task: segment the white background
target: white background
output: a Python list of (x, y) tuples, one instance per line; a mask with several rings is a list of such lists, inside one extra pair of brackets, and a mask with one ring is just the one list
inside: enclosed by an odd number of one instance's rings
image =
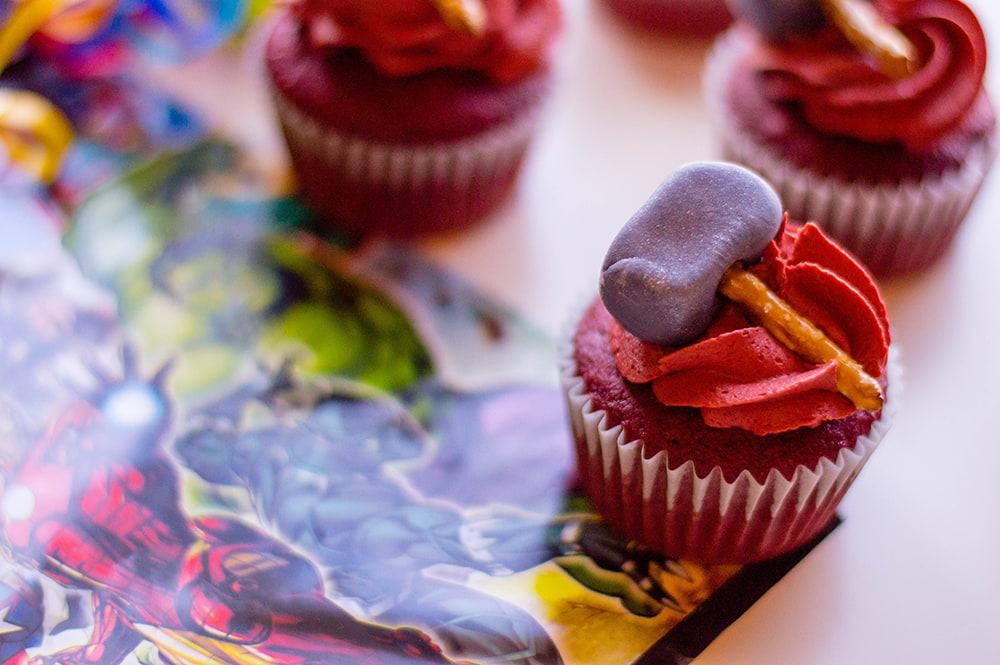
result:
[[(882, 284), (893, 326), (893, 338), (904, 362), (905, 380), (895, 424), (841, 505), (844, 523), (695, 661), (699, 664), (878, 664), (1000, 663), (1000, 395), (1000, 281), (996, 266), (1000, 243), (1000, 169), (994, 168), (954, 247), (937, 266), (919, 275)], [(595, 293), (598, 270), (607, 246), (622, 224), (672, 170), (684, 163), (719, 156), (701, 96), (701, 70), (708, 43), (644, 34), (624, 25), (595, 0), (565, 0), (566, 22), (559, 48), (558, 82), (514, 197), (476, 229), (420, 243), (433, 257), (554, 335), (561, 332), (573, 307)], [(218, 126), (257, 150), (277, 170), (283, 168), (284, 153), (266, 96), (259, 60), (252, 49), (187, 66), (170, 77), (194, 103), (224, 112)], [(994, 0), (966, 0), (979, 14), (990, 44), (1000, 58), (1000, 5)], [(996, 101), (1000, 66), (995, 58), (986, 76)]]

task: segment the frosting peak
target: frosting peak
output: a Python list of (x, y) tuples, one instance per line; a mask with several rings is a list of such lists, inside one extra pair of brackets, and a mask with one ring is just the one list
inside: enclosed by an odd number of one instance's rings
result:
[[(615, 322), (611, 328), (611, 344), (619, 370), (626, 379), (640, 383), (651, 382), (653, 392), (663, 405), (698, 407), (706, 424), (716, 427), (739, 427), (763, 435), (817, 424), (849, 415), (857, 408), (836, 389), (836, 363), (811, 364), (790, 351), (762, 327), (751, 322), (736, 304), (725, 302), (706, 333), (683, 348), (644, 343)], [(872, 377), (884, 377), (890, 339), (886, 310), (873, 280), (865, 269), (811, 223), (801, 227), (788, 224), (766, 250), (762, 259), (751, 271), (853, 357)]]
[(806, 121), (822, 131), (872, 142), (899, 141), (914, 152), (930, 145), (959, 125), (980, 95), (986, 64), (986, 44), (983, 31), (974, 13), (959, 0), (878, 0), (876, 5), (882, 15), (913, 43), (919, 54), (919, 65), (910, 75), (896, 81), (880, 71), (877, 63), (859, 52), (837, 31), (831, 28), (808, 39), (769, 44), (761, 37), (754, 63), (768, 97), (775, 101), (797, 103)]
[(439, 69), (478, 71), (499, 82), (509, 82), (528, 74), (544, 64), (552, 37), (560, 26), (561, 17), (557, 0), (482, 0), (486, 16), (485, 26), (475, 34), (457, 28), (445, 19), (431, 0), (396, 0), (392, 2), (378, 2), (371, 0), (300, 0), (294, 7), (307, 27), (309, 40), (317, 47), (342, 47), (359, 49), (375, 67), (388, 76), (406, 76)]

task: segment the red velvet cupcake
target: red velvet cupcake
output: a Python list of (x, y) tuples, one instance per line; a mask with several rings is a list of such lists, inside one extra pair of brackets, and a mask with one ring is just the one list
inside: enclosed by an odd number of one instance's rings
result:
[[(776, 556), (809, 542), (831, 523), (838, 504), (889, 426), (889, 327), (884, 304), (871, 275), (814, 224), (791, 225), (777, 203), (761, 203), (760, 190), (779, 200), (761, 179), (736, 165), (697, 164), (685, 167), (669, 178), (615, 239), (602, 270), (601, 297), (588, 306), (563, 347), (561, 369), (576, 444), (580, 483), (596, 510), (621, 533), (667, 556), (707, 563), (743, 563)], [(773, 329), (773, 321), (726, 286), (737, 278), (765, 285), (771, 295), (843, 353), (836, 361), (817, 356)], [(864, 376), (872, 402), (859, 397), (845, 378), (849, 366)], [(736, 216), (738, 236), (746, 225), (757, 224), (756, 240), (748, 244), (718, 222)], [(732, 277), (728, 265), (741, 266)]]
[(279, 15), (268, 38), (265, 55), (277, 109), (301, 195), (334, 229), (356, 236), (385, 235), (402, 237), (461, 228), (483, 218), (502, 202), (514, 185), (551, 83), (550, 48), (561, 19), (557, 0), (484, 0), (463, 5), (468, 11), (456, 14), (448, 3), (423, 0), (360, 3), (343, 0), (299, 0)]
[(707, 101), (720, 138), (723, 157), (757, 170), (776, 188), (793, 218), (815, 221), (879, 275), (903, 274), (929, 267), (947, 250), (978, 192), (996, 154), (996, 118), (983, 84), (986, 59), (984, 32), (972, 11), (959, 0), (884, 0), (874, 3), (879, 21), (905, 39), (913, 58), (907, 69), (895, 74), (847, 38), (845, 29), (821, 17), (805, 31), (774, 28), (774, 11), (755, 16), (753, 8), (771, 0), (733, 0), (737, 23), (719, 38), (709, 57), (705, 78)]
[(732, 21), (732, 16), (724, 0), (605, 0), (606, 4), (619, 16), (634, 25), (645, 29), (675, 36), (685, 36), (699, 38), (711, 37), (725, 29)]

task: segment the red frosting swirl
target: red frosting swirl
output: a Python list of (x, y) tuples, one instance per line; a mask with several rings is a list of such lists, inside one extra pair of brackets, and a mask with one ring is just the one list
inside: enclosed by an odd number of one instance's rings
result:
[(440, 69), (450, 69), (478, 71), (499, 82), (513, 81), (535, 70), (546, 61), (549, 43), (562, 22), (557, 0), (482, 0), (487, 17), (484, 29), (475, 35), (448, 24), (431, 0), (396, 0), (389, 2), (370, 0), (301, 0), (294, 8), (307, 26), (309, 38), (314, 46), (336, 48), (340, 47), (357, 48), (383, 73), (390, 76), (405, 76)]
[[(619, 370), (628, 381), (650, 383), (660, 403), (670, 406), (698, 407), (706, 424), (715, 427), (739, 427), (762, 435), (808, 426), (850, 415), (857, 408), (836, 390), (836, 364), (813, 365), (791, 352), (762, 327), (751, 322), (736, 304), (725, 301), (709, 329), (695, 343), (682, 347), (668, 347), (640, 341), (614, 321), (609, 337)], [(751, 271), (864, 367), (871, 376), (884, 378), (890, 337), (885, 305), (870, 274), (812, 223), (799, 227), (787, 223)]]
[(761, 39), (760, 47), (755, 50), (753, 66), (758, 71), (765, 93), (774, 102), (797, 102), (806, 121), (821, 131), (873, 142), (901, 141), (909, 150), (918, 152), (958, 126), (980, 94), (986, 65), (986, 44), (982, 28), (973, 12), (959, 0), (876, 0), (875, 4), (882, 16), (899, 29), (917, 48), (919, 64), (911, 74), (900, 80), (895, 80), (882, 73), (870, 57), (863, 55), (834, 28), (794, 43), (767, 44)]

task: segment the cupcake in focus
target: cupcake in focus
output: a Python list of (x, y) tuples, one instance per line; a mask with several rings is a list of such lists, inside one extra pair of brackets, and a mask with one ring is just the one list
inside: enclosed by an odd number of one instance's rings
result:
[(700, 38), (712, 37), (728, 27), (733, 18), (724, 0), (605, 0), (605, 4), (619, 16), (631, 24), (644, 29), (674, 36)]
[(884, 304), (871, 274), (813, 223), (800, 226), (789, 222), (773, 189), (754, 173), (736, 164), (706, 162), (687, 165), (673, 174), (626, 224), (611, 245), (601, 271), (600, 296), (589, 303), (562, 346), (560, 370), (576, 446), (579, 483), (594, 507), (620, 533), (667, 556), (707, 563), (744, 563), (773, 557), (808, 544), (829, 526), (842, 498), (890, 425), (890, 331)]
[(715, 42), (706, 67), (704, 89), (724, 157), (755, 169), (776, 188), (792, 218), (815, 221), (878, 275), (898, 275), (928, 268), (947, 251), (978, 193), (996, 154), (996, 118), (983, 83), (986, 64), (986, 42), (976, 15), (959, 0), (850, 0), (845, 4), (861, 8), (870, 20), (860, 24), (840, 8), (845, 0), (729, 0), (737, 22)]
[(551, 85), (553, 44), (562, 19), (557, 0), (394, 0), (390, 2), (355, 2), (351, 0), (295, 0), (279, 12), (268, 36), (265, 53), (275, 104), (301, 197), (334, 229), (352, 236), (386, 235), (404, 237), (463, 228), (487, 216), (504, 200), (514, 186)]

